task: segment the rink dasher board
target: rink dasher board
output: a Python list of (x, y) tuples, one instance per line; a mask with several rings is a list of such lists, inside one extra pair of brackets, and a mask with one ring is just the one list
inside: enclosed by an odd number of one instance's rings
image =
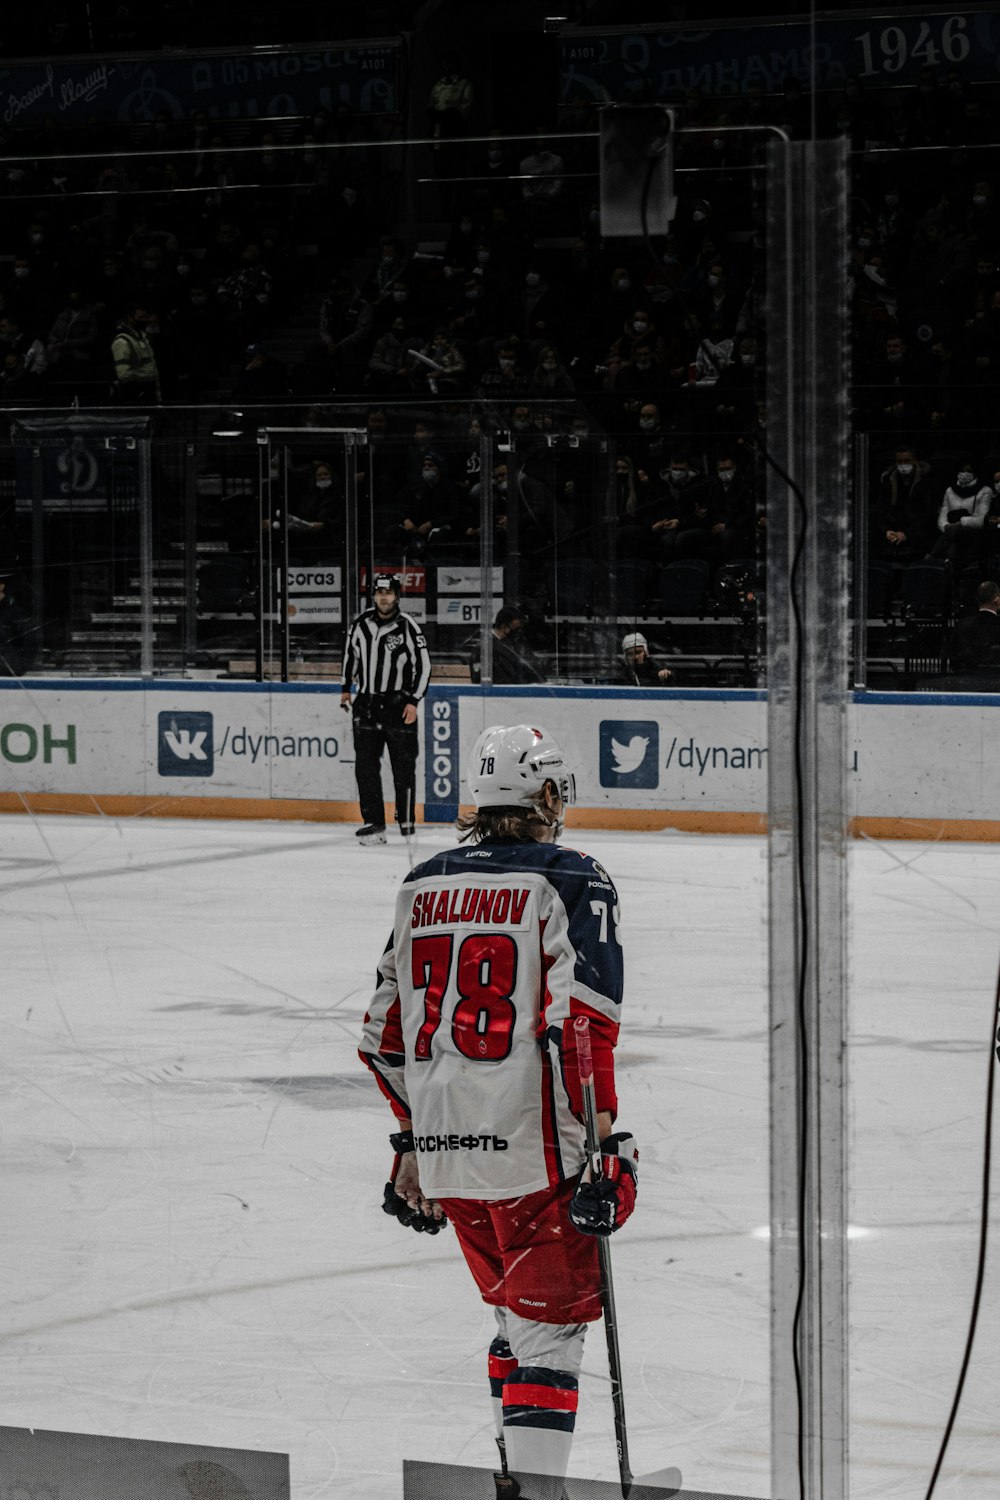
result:
[(135, 1500), (140, 1494), (144, 1500), (290, 1500), (289, 1456), (285, 1454), (46, 1430), (0, 1427), (0, 1485), (3, 1495), (31, 1496), (35, 1500)]
[[(486, 1469), (418, 1461), (403, 1460), (403, 1500), (495, 1500), (496, 1491), (491, 1470)], [(758, 1500), (758, 1497), (739, 1496), (730, 1493), (686, 1488), (666, 1490), (643, 1484), (640, 1477), (634, 1481), (630, 1493), (630, 1500), (665, 1500), (668, 1496), (675, 1500)], [(570, 1475), (565, 1482), (565, 1493), (569, 1500), (621, 1500), (622, 1488), (619, 1480), (600, 1480)], [(525, 1494), (531, 1494), (530, 1482)]]
[[(0, 680), (0, 810), (337, 821), (358, 817), (351, 720), (339, 707), (339, 684), (41, 678)], [(449, 823), (471, 799), (461, 774), (478, 733), (491, 722), (539, 722), (560, 740), (577, 779), (576, 825), (759, 834), (767, 825), (767, 695), (757, 690), (474, 687), (433, 684), (422, 706), (417, 811), (425, 822)], [(879, 837), (1000, 839), (1000, 821), (983, 815), (1000, 808), (1000, 763), (994, 754), (1000, 695), (856, 693), (846, 705), (846, 805), (854, 832)]]

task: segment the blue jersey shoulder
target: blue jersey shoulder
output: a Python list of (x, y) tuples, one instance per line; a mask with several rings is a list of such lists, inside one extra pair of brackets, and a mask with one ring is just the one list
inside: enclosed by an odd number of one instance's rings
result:
[(469, 873), (477, 869), (486, 872), (492, 870), (513, 873), (520, 871), (542, 873), (562, 892), (582, 883), (600, 882), (609, 892), (614, 893), (614, 884), (601, 864), (590, 855), (555, 844), (487, 840), (446, 850), (415, 867), (406, 878), (406, 883), (428, 878)]

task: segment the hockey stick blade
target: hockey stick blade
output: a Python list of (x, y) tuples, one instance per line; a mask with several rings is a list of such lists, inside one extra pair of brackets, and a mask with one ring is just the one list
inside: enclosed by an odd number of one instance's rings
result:
[(676, 1467), (668, 1467), (651, 1473), (633, 1478), (629, 1493), (629, 1500), (667, 1500), (667, 1497), (676, 1496), (683, 1486), (682, 1472)]

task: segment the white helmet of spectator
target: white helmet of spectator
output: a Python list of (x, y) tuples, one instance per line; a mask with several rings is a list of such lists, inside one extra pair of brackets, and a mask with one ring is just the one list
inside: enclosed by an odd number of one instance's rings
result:
[(508, 726), (494, 725), (481, 732), (473, 748), (468, 780), (474, 803), (479, 808), (529, 805), (549, 780), (553, 782), (564, 804), (572, 804), (575, 799), (575, 778), (567, 768), (563, 752), (553, 736), (546, 730), (524, 724)]
[(629, 662), (629, 653), (641, 649), (648, 654), (648, 644), (644, 635), (638, 632), (634, 632), (625, 635), (622, 641), (622, 653), (625, 660)]

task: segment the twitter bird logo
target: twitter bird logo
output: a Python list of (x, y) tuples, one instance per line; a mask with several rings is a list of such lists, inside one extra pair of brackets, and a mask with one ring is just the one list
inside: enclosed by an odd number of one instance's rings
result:
[(612, 738), (611, 746), (614, 763), (612, 769), (619, 774), (630, 774), (636, 771), (644, 759), (649, 745), (649, 738), (637, 734), (632, 736), (627, 745), (623, 745), (616, 739)]
[(659, 785), (659, 724), (651, 720), (602, 720), (599, 727), (600, 747), (600, 785), (620, 790), (632, 788), (654, 789)]

